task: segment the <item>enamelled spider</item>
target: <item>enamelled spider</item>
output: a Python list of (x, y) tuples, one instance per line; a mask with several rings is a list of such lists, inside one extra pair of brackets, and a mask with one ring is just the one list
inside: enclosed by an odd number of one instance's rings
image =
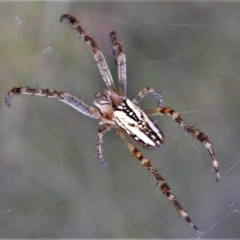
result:
[[(118, 133), (133, 155), (149, 172), (153, 177), (161, 190), (173, 204), (182, 217), (190, 225), (196, 230), (198, 229), (173, 195), (170, 188), (164, 180), (160, 173), (152, 166), (149, 160), (145, 158), (141, 152), (126, 139), (126, 134), (130, 136), (144, 147), (148, 149), (155, 149), (160, 147), (163, 142), (163, 136), (159, 128), (151, 119), (148, 115), (167, 115), (171, 117), (184, 129), (204, 144), (211, 157), (212, 163), (214, 167), (216, 176), (217, 183), (220, 178), (219, 165), (208, 137), (203, 133), (184, 122), (179, 114), (169, 107), (162, 107), (162, 96), (158, 92), (151, 88), (147, 87), (143, 88), (131, 102), (126, 96), (126, 58), (123, 45), (119, 42), (116, 31), (111, 31), (110, 36), (115, 62), (118, 68), (118, 83), (119, 87), (116, 91), (113, 80), (104, 56), (94, 39), (85, 32), (78, 21), (72, 16), (68, 14), (61, 15), (60, 22), (66, 18), (69, 23), (77, 32), (85, 42), (91, 46), (94, 58), (107, 89), (97, 93), (93, 102), (95, 107), (89, 106), (81, 100), (67, 93), (54, 90), (37, 88), (23, 87), (15, 87), (8, 92), (5, 99), (6, 105), (10, 107), (10, 100), (12, 96), (22, 94), (36, 95), (56, 98), (74, 108), (78, 111), (87, 116), (99, 120), (98, 141), (97, 153), (100, 161), (106, 166), (106, 163), (103, 157), (102, 152), (103, 135), (112, 128), (116, 128)], [(145, 110), (139, 109), (138, 104), (149, 92), (158, 100), (158, 107)]]

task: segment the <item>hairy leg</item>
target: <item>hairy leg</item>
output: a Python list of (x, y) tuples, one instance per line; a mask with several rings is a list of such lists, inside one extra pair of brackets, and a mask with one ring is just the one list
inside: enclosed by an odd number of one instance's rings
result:
[(103, 156), (103, 149), (102, 151), (103, 145), (102, 147), (103, 143), (103, 137), (106, 132), (113, 128), (113, 125), (109, 124), (108, 124), (101, 126), (98, 131), (98, 137), (97, 150), (98, 158), (105, 167), (107, 167), (107, 164)]
[(206, 135), (197, 129), (184, 122), (180, 115), (172, 109), (168, 107), (164, 107), (164, 108), (159, 107), (159, 108), (148, 109), (144, 112), (148, 115), (154, 115), (161, 114), (170, 116), (184, 129), (204, 144), (211, 157), (212, 163), (214, 167), (216, 175), (216, 180), (218, 183), (220, 179), (219, 164), (210, 142), (207, 135)]
[(115, 59), (115, 64), (117, 65), (118, 69), (118, 76), (119, 90), (119, 94), (122, 95), (126, 96), (126, 57), (123, 46), (118, 40), (117, 33), (114, 31), (113, 30), (110, 34), (110, 38), (112, 43), (113, 54)]
[(138, 94), (136, 98), (131, 101), (135, 104), (137, 104), (149, 93), (151, 93), (156, 99), (158, 103), (158, 106), (161, 107), (163, 102), (163, 98), (162, 98), (161, 94), (154, 89), (149, 87), (146, 87), (142, 89)]
[(10, 107), (11, 106), (10, 101), (11, 97), (15, 96), (16, 95), (36, 95), (40, 96), (56, 98), (61, 101), (69, 105), (85, 115), (89, 116), (90, 117), (98, 119), (99, 118), (99, 114), (97, 109), (93, 107), (87, 105), (86, 103), (79, 99), (75, 97), (70, 95), (70, 94), (58, 91), (49, 89), (36, 88), (24, 87), (14, 87), (14, 88), (10, 90), (7, 94), (5, 98), (5, 102), (8, 107)]
[(167, 197), (173, 204), (184, 220), (196, 230), (198, 230), (198, 228), (196, 226), (189, 217), (180, 204), (173, 195), (170, 188), (164, 180), (160, 173), (152, 166), (149, 160), (145, 158), (139, 150), (130, 143), (129, 142), (126, 138), (123, 132), (119, 128), (118, 132), (122, 139), (125, 143), (130, 151), (131, 151), (135, 158), (137, 158), (140, 162), (149, 172), (153, 177), (157, 183), (163, 194), (165, 194)]
[(60, 23), (61, 22), (65, 19), (67, 19), (71, 25), (73, 29), (76, 29), (78, 35), (80, 35), (82, 39), (92, 47), (92, 49), (93, 55), (99, 69), (101, 75), (105, 83), (109, 90), (115, 91), (115, 89), (113, 79), (106, 61), (104, 56), (97, 44), (93, 39), (93, 38), (86, 34), (81, 25), (80, 26), (80, 22), (76, 20), (76, 18), (68, 14), (63, 14), (60, 19)]

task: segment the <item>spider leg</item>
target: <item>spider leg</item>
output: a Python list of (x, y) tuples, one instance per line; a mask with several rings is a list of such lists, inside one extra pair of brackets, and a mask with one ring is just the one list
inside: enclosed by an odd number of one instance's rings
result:
[(65, 103), (76, 109), (78, 111), (87, 116), (98, 119), (99, 117), (99, 113), (97, 109), (93, 107), (87, 105), (86, 103), (79, 99), (75, 97), (70, 95), (70, 94), (58, 91), (49, 89), (36, 88), (32, 88), (25, 86), (27, 87), (15, 87), (8, 92), (5, 98), (5, 102), (8, 107), (10, 107), (11, 106), (10, 101), (11, 97), (17, 95), (35, 95), (49, 97), (56, 98)]
[(76, 18), (68, 14), (63, 14), (60, 19), (60, 23), (61, 22), (65, 19), (67, 19), (72, 26), (72, 28), (77, 30), (77, 34), (81, 36), (81, 37), (85, 42), (91, 46), (94, 58), (97, 64), (99, 70), (104, 82), (108, 88), (108, 89), (113, 91), (114, 93), (115, 91), (115, 89), (113, 79), (106, 61), (104, 56), (97, 44), (93, 39), (93, 38), (86, 34), (85, 32), (78, 21), (77, 22)]
[(126, 96), (126, 57), (123, 46), (118, 40), (117, 32), (113, 31), (110, 33), (110, 37), (112, 44), (113, 53), (115, 60), (115, 64), (117, 65), (118, 69), (118, 75), (119, 91), (119, 95), (123, 95)]
[(135, 104), (137, 104), (149, 93), (150, 93), (156, 98), (158, 102), (158, 106), (161, 107), (163, 102), (163, 99), (161, 94), (154, 89), (149, 87), (146, 87), (142, 89), (138, 94), (136, 98), (131, 101)]
[(101, 126), (98, 131), (98, 137), (97, 150), (98, 158), (102, 164), (106, 167), (107, 167), (107, 164), (104, 158), (103, 157), (103, 149), (102, 151), (103, 138), (104, 134), (111, 129), (114, 125), (110, 124), (106, 124), (106, 125)]
[(152, 115), (161, 114), (171, 116), (179, 125), (204, 144), (211, 157), (212, 163), (214, 167), (216, 175), (216, 182), (219, 182), (220, 178), (219, 165), (218, 161), (214, 152), (211, 144), (208, 138), (208, 136), (201, 132), (197, 129), (191, 126), (184, 122), (180, 115), (172, 109), (168, 107), (164, 107), (164, 108), (159, 107), (159, 108), (148, 109), (144, 112), (148, 115)]
[(137, 158), (140, 162), (149, 172), (152, 175), (160, 189), (161, 189), (162, 193), (166, 195), (167, 197), (173, 204), (182, 217), (183, 218), (184, 218), (186, 222), (190, 225), (196, 230), (198, 230), (198, 229), (194, 223), (192, 221), (179, 203), (173, 195), (170, 188), (164, 180), (160, 173), (152, 166), (149, 160), (145, 158), (139, 150), (130, 143), (129, 142), (126, 138), (123, 131), (120, 129), (118, 129), (118, 133), (127, 146), (130, 151), (131, 151), (135, 158)]

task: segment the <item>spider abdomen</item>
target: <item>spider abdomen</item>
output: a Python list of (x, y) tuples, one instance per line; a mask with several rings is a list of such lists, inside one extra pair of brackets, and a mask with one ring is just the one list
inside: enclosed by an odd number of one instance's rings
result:
[(158, 127), (139, 107), (132, 103), (129, 99), (125, 99), (122, 103), (117, 106), (113, 114), (114, 120), (118, 126), (122, 129), (136, 141), (142, 145), (147, 148), (157, 148), (161, 146), (163, 142), (163, 135)]

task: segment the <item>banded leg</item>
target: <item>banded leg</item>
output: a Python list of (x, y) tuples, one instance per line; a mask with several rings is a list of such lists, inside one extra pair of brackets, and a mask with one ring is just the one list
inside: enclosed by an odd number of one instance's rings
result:
[(139, 150), (130, 143), (128, 141), (125, 136), (123, 132), (119, 128), (118, 133), (122, 139), (125, 143), (130, 151), (131, 151), (135, 158), (137, 158), (140, 162), (149, 172), (153, 177), (157, 183), (163, 194), (165, 194), (167, 197), (173, 204), (184, 220), (191, 226), (196, 230), (198, 230), (198, 229), (194, 223), (192, 221), (179, 203), (173, 195), (170, 188), (164, 180), (160, 173), (152, 166), (149, 160), (145, 158)]
[(85, 32), (78, 21), (77, 22), (76, 18), (68, 14), (63, 14), (60, 19), (60, 23), (61, 22), (65, 19), (67, 19), (72, 26), (72, 28), (77, 30), (77, 34), (80, 35), (83, 40), (92, 47), (92, 50), (94, 58), (97, 64), (99, 70), (104, 82), (108, 88), (110, 90), (115, 91), (115, 89), (113, 79), (108, 66), (107, 64), (104, 56), (97, 44), (93, 39), (93, 38), (86, 34)]
[(161, 107), (163, 102), (163, 98), (162, 98), (161, 94), (152, 88), (148, 87), (143, 88), (141, 91), (140, 91), (135, 99), (134, 98), (132, 102), (135, 104), (137, 104), (149, 93), (150, 93), (155, 97), (158, 102), (158, 106)]
[(163, 107), (165, 108), (156, 108), (144, 110), (147, 115), (150, 115), (162, 114), (166, 115), (171, 116), (179, 125), (204, 144), (211, 157), (212, 163), (214, 167), (216, 176), (216, 182), (219, 182), (220, 178), (219, 165), (218, 161), (214, 152), (211, 144), (208, 138), (208, 136), (201, 132), (197, 129), (191, 126), (184, 122), (180, 115), (172, 109), (168, 107)]
[(37, 88), (23, 87), (14, 87), (14, 88), (10, 90), (7, 94), (5, 98), (5, 102), (8, 107), (12, 106), (11, 105), (10, 103), (11, 97), (12, 97), (16, 95), (36, 95), (40, 96), (56, 98), (65, 103), (76, 109), (78, 111), (87, 116), (98, 119), (99, 118), (99, 114), (97, 109), (88, 105), (79, 99), (66, 93), (54, 90), (48, 89)]
[(126, 57), (123, 46), (118, 40), (117, 32), (113, 31), (110, 33), (110, 37), (112, 44), (113, 53), (114, 57), (116, 66), (117, 64), (118, 70), (118, 75), (119, 91), (119, 95), (123, 95), (126, 96)]
[(108, 131), (114, 126), (110, 124), (106, 124), (106, 125), (101, 126), (98, 131), (98, 135), (97, 150), (98, 158), (102, 164), (106, 167), (107, 167), (107, 164), (104, 158), (103, 157), (103, 149), (102, 151), (103, 138), (104, 134)]

